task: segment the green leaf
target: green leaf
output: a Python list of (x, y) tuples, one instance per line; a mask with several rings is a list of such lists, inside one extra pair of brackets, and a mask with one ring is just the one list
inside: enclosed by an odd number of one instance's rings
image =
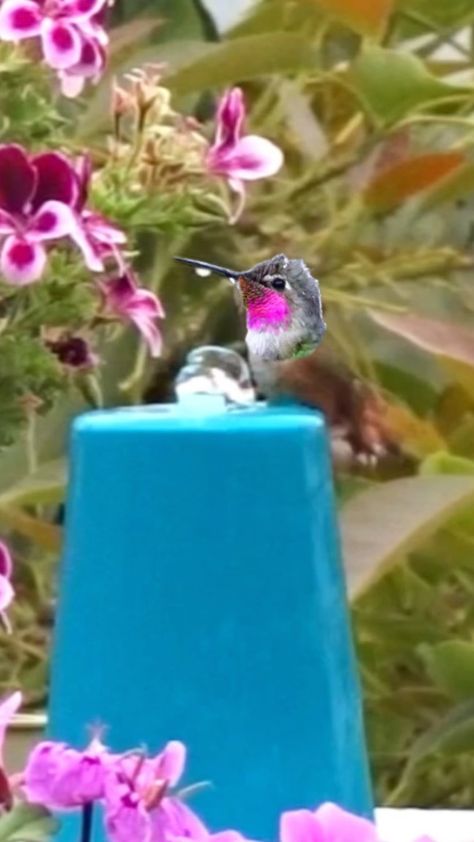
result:
[(469, 459), (454, 455), (445, 451), (439, 451), (428, 456), (421, 464), (419, 470), (421, 475), (451, 474), (474, 475), (474, 460)]
[(389, 125), (394, 123), (423, 106), (458, 98), (462, 95), (469, 97), (473, 94), (470, 89), (449, 85), (428, 72), (420, 59), (406, 52), (402, 53), (376, 46), (366, 46), (354, 63), (352, 79), (362, 102), (376, 123), (380, 125)]
[(301, 35), (285, 32), (253, 35), (234, 39), (217, 45), (208, 45), (205, 55), (190, 62), (166, 78), (166, 84), (174, 93), (187, 94), (221, 86), (231, 85), (239, 81), (251, 79), (264, 75), (285, 73), (309, 70), (315, 67), (316, 53), (310, 42)]
[(351, 598), (358, 597), (388, 572), (400, 558), (416, 548), (454, 515), (474, 502), (474, 478), (463, 476), (422, 476), (395, 480), (361, 493), (349, 501), (342, 511), (340, 519), (348, 590)]
[(424, 645), (420, 647), (418, 651), (424, 662), (429, 675), (436, 685), (446, 694), (459, 701), (469, 699), (474, 699), (474, 644), (463, 640), (448, 640), (432, 646)]
[(2, 815), (0, 819), (0, 842), (43, 842), (50, 839), (58, 831), (59, 823), (44, 807), (18, 802), (12, 810)]

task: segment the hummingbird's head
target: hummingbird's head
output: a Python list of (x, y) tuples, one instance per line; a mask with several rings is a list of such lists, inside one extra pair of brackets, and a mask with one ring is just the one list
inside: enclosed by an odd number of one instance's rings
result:
[(246, 311), (247, 331), (247, 344), (252, 354), (268, 359), (281, 359), (289, 357), (303, 344), (318, 345), (326, 329), (323, 316), (321, 296), (318, 281), (313, 277), (304, 262), (299, 259), (290, 259), (282, 253), (260, 263), (248, 270), (239, 272), (199, 261), (182, 258), (176, 259), (194, 266), (199, 270), (220, 274), (231, 280)]

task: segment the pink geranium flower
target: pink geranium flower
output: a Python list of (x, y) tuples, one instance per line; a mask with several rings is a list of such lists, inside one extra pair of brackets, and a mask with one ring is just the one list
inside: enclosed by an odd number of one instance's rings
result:
[[(375, 824), (368, 820), (349, 812), (330, 802), (326, 802), (313, 812), (307, 809), (286, 812), (282, 814), (280, 822), (280, 842), (381, 842)], [(415, 842), (432, 842), (428, 837), (421, 837)]]
[(5, 612), (13, 600), (14, 596), (14, 591), (11, 583), (12, 565), (11, 555), (7, 546), (4, 542), (0, 542), (0, 614), (7, 629), (10, 630), (9, 623)]
[(92, 172), (92, 166), (89, 156), (83, 155), (76, 162), (76, 174), (78, 182), (78, 193), (75, 205), (78, 223), (74, 230), (73, 237), (83, 254), (86, 264), (91, 271), (102, 271), (104, 267), (104, 259), (108, 257), (114, 257), (119, 265), (123, 264), (120, 257), (119, 246), (126, 244), (126, 236), (124, 232), (101, 215), (87, 208)]
[(217, 123), (214, 142), (208, 151), (206, 161), (208, 169), (214, 174), (225, 177), (233, 190), (240, 195), (239, 207), (233, 217), (234, 221), (242, 210), (245, 197), (245, 181), (257, 180), (274, 175), (279, 171), (283, 163), (283, 154), (279, 147), (265, 138), (257, 135), (241, 135), (246, 114), (243, 92), (238, 88), (227, 90), (219, 102), (216, 119)]
[(12, 805), (12, 790), (11, 783), (5, 771), (3, 751), (7, 728), (20, 707), (22, 702), (22, 694), (17, 691), (4, 699), (0, 704), (0, 806), (9, 809)]
[(106, 309), (119, 318), (133, 322), (147, 344), (152, 357), (159, 356), (161, 349), (161, 335), (156, 320), (164, 318), (164, 311), (158, 298), (153, 292), (139, 287), (136, 278), (129, 269), (113, 279), (101, 283), (101, 289), (104, 296)]
[(80, 807), (103, 798), (105, 794), (105, 781), (110, 758), (105, 748), (98, 739), (94, 739), (85, 751), (81, 752), (62, 743), (52, 742), (41, 742), (32, 750), (23, 774), (23, 786), (29, 803), (38, 804), (53, 810), (59, 810)]
[(104, 46), (107, 42), (107, 36), (102, 25), (101, 15), (108, 4), (108, 0), (4, 0), (0, 10), (0, 40), (16, 42), (31, 38), (39, 38), (46, 63), (58, 73), (62, 83), (63, 91), (70, 96), (77, 95), (82, 88), (85, 79), (97, 77), (102, 71), (105, 64)]
[(77, 178), (69, 162), (59, 153), (51, 152), (30, 156), (17, 144), (0, 145), (0, 239), (3, 243), (0, 253), (0, 270), (6, 281), (13, 284), (26, 285), (38, 280), (46, 267), (47, 254), (43, 243), (61, 238), (74, 233), (76, 223), (74, 214), (70, 207), (76, 200), (78, 192)]
[(190, 839), (196, 842), (207, 842), (209, 835), (207, 830), (198, 817), (185, 805), (175, 797), (167, 795), (168, 788), (175, 786), (181, 776), (185, 764), (186, 750), (183, 744), (177, 741), (170, 741), (156, 758), (118, 757), (115, 764), (110, 767), (106, 786), (105, 809), (105, 819), (108, 838), (113, 842), (173, 842), (180, 839)]

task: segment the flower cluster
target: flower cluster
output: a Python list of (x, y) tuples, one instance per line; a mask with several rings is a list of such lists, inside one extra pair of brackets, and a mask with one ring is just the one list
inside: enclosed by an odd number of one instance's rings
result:
[[(279, 147), (266, 138), (257, 135), (245, 134), (246, 105), (241, 89), (236, 87), (225, 91), (217, 106), (213, 143), (208, 143), (201, 125), (192, 118), (184, 118), (173, 110), (170, 103), (170, 92), (160, 83), (164, 66), (159, 65), (133, 71), (125, 78), (124, 85), (114, 85), (112, 104), (115, 127), (117, 157), (126, 156), (128, 145), (135, 151), (141, 149), (139, 179), (142, 189), (156, 190), (169, 188), (175, 191), (183, 184), (196, 184), (203, 180), (208, 186), (211, 178), (224, 179), (238, 196), (237, 206), (230, 214), (230, 221), (235, 222), (241, 214), (245, 201), (245, 182), (263, 179), (276, 174), (283, 165), (283, 154)], [(131, 118), (133, 133), (127, 132), (127, 118)]]
[[(79, 249), (90, 272), (101, 273), (97, 288), (106, 315), (133, 322), (144, 337), (153, 356), (160, 352), (160, 335), (155, 321), (164, 316), (160, 303), (153, 293), (140, 289), (137, 281), (127, 266), (122, 250), (126, 243), (126, 234), (107, 219), (91, 209), (88, 203), (92, 172), (89, 159), (84, 156), (73, 162), (60, 153), (52, 151), (30, 156), (19, 144), (0, 145), (0, 270), (5, 282), (22, 287), (37, 282), (44, 274), (48, 259), (47, 247), (67, 244)], [(62, 346), (57, 346), (58, 352), (67, 352)]]
[[(135, 750), (120, 754), (111, 752), (96, 735), (84, 751), (80, 751), (62, 742), (44, 741), (36, 745), (30, 753), (23, 771), (9, 777), (4, 767), (3, 748), (7, 727), (21, 706), (23, 696), (17, 690), (0, 703), (0, 807), (9, 811), (17, 799), (30, 805), (38, 805), (52, 813), (81, 809), (92, 817), (93, 804), (99, 804), (103, 809), (105, 835), (110, 842), (248, 842), (238, 831), (228, 830), (212, 833), (194, 811), (185, 804), (176, 788), (183, 774), (186, 760), (186, 748), (182, 742), (172, 740), (153, 758), (143, 751)], [(280, 842), (381, 842), (375, 823), (327, 802), (314, 811), (302, 809), (283, 812), (280, 821)], [(11, 576), (11, 559), (7, 547), (0, 543), (0, 606), (4, 609), (14, 596), (10, 585), (4, 593), (2, 580)], [(91, 820), (87, 832), (81, 839), (91, 841)], [(426, 836), (414, 842), (432, 842)]]
[(104, 25), (109, 0), (3, 0), (0, 10), (0, 40), (15, 42), (31, 39), (39, 40), (44, 61), (58, 74), (63, 94), (69, 97), (76, 97), (82, 90), (87, 79), (98, 81), (105, 67), (108, 38)]
[[(11, 783), (16, 794), (30, 804), (39, 805), (51, 811), (68, 811), (75, 808), (90, 808), (98, 802), (103, 808), (106, 837), (111, 842), (181, 842), (185, 839), (194, 842), (248, 842), (238, 831), (230, 830), (212, 833), (192, 810), (186, 806), (174, 790), (184, 770), (186, 750), (182, 742), (170, 741), (161, 753), (151, 758), (139, 752), (113, 754), (96, 737), (83, 752), (59, 742), (42, 742), (35, 747), (28, 758), (24, 771), (10, 780), (2, 770), (8, 788)], [(381, 842), (375, 824), (327, 801), (314, 811), (303, 809), (284, 812), (280, 820), (280, 842)], [(21, 694), (16, 692), (0, 704), (0, 749), (3, 742), (7, 725), (21, 704)], [(430, 842), (427, 836), (415, 842)], [(11, 802), (12, 794), (9, 790), (6, 797)]]

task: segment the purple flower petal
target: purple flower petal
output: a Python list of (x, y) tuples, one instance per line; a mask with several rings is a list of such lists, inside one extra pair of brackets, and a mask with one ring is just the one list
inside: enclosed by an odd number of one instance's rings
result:
[(152, 826), (152, 842), (163, 842), (168, 839), (187, 839), (196, 842), (207, 842), (209, 835), (208, 830), (196, 814), (182, 802), (175, 798), (164, 798), (158, 807), (151, 811), (150, 815)]
[(23, 39), (33, 37), (39, 34), (41, 27), (42, 16), (37, 3), (32, 0), (5, 0), (0, 9), (0, 40), (9, 41), (19, 41)]
[(4, 542), (0, 542), (0, 575), (9, 578), (11, 577), (13, 567), (11, 554), (8, 547)]
[(74, 26), (64, 22), (45, 19), (42, 24), (41, 31), (42, 44), (44, 57), (48, 65), (54, 69), (59, 70), (63, 70), (69, 68), (78, 63), (80, 59), (82, 46), (81, 37), (78, 31)]
[(0, 256), (0, 269), (5, 280), (9, 283), (20, 286), (24, 286), (39, 280), (44, 271), (47, 258), (44, 248), (39, 243), (31, 243), (20, 237), (12, 235), (5, 240)]
[(147, 344), (149, 351), (151, 357), (156, 358), (160, 356), (162, 349), (162, 338), (161, 333), (156, 324), (148, 318), (146, 318), (139, 314), (130, 314), (130, 320), (134, 323), (146, 344)]
[(3, 749), (7, 727), (20, 707), (22, 702), (22, 692), (16, 691), (4, 699), (0, 704), (0, 766), (3, 766)]
[(81, 94), (85, 85), (85, 77), (77, 75), (67, 71), (60, 71), (59, 76), (62, 94), (66, 97), (71, 99), (75, 98)]
[(29, 221), (27, 231), (28, 240), (31, 242), (40, 242), (54, 239), (58, 239), (73, 234), (77, 227), (77, 223), (75, 214), (69, 206), (59, 201), (49, 201), (44, 203), (33, 218)]
[(75, 162), (75, 170), (79, 183), (79, 193), (76, 204), (76, 209), (82, 211), (88, 199), (89, 187), (92, 176), (92, 162), (90, 156), (85, 154), (78, 157)]
[(351, 813), (332, 803), (328, 802), (317, 809), (315, 815), (323, 829), (325, 838), (330, 842), (373, 842), (377, 842), (378, 836), (376, 828), (374, 824), (368, 820)]
[(242, 91), (238, 88), (233, 88), (224, 94), (219, 103), (216, 116), (217, 127), (214, 148), (224, 151), (233, 147), (239, 139), (242, 126), (245, 116), (245, 105)]
[(103, 9), (107, 7), (108, 3), (108, 0), (72, 0), (72, 2), (66, 2), (62, 10), (62, 14), (68, 17), (72, 21), (79, 21), (92, 18), (101, 13)]
[(211, 168), (214, 172), (234, 178), (245, 180), (255, 180), (273, 175), (281, 168), (284, 159), (282, 151), (274, 144), (265, 138), (254, 135), (248, 135), (243, 138), (230, 150), (223, 154), (218, 151), (210, 151), (208, 161)]
[(13, 217), (5, 211), (0, 210), (0, 234), (8, 234), (13, 233), (17, 230), (17, 226)]
[[(186, 747), (181, 741), (169, 741), (163, 751), (159, 754), (155, 760), (155, 778), (166, 780), (170, 786), (175, 786), (181, 777), (183, 773), (186, 761)], [(151, 293), (154, 300), (154, 305), (158, 301)]]
[[(337, 842), (324, 834), (324, 831), (315, 814), (308, 810), (298, 810), (282, 813), (280, 820), (280, 842)], [(357, 842), (357, 840), (352, 841)]]
[(70, 234), (70, 236), (82, 253), (87, 267), (94, 272), (98, 272), (103, 271), (104, 267), (100, 249), (89, 236), (82, 223), (78, 218), (76, 227)]
[(36, 173), (22, 147), (14, 144), (0, 145), (0, 208), (12, 214), (19, 214), (24, 210), (34, 191), (37, 178)]
[(13, 600), (14, 596), (14, 591), (9, 579), (4, 576), (0, 575), (0, 613), (3, 613), (9, 606)]
[(83, 215), (83, 220), (90, 235), (99, 242), (107, 244), (115, 244), (120, 245), (126, 243), (127, 238), (125, 233), (119, 228), (113, 225), (106, 219), (100, 215), (86, 210)]
[(151, 835), (151, 822), (150, 817), (138, 795), (131, 790), (127, 785), (119, 784), (112, 775), (106, 787), (105, 804), (105, 823), (108, 839), (112, 842), (149, 842)]
[(37, 173), (37, 183), (33, 201), (33, 210), (38, 209), (45, 201), (54, 200), (70, 205), (76, 204), (79, 191), (78, 177), (72, 165), (64, 155), (56, 152), (47, 152), (32, 157), (31, 162)]

